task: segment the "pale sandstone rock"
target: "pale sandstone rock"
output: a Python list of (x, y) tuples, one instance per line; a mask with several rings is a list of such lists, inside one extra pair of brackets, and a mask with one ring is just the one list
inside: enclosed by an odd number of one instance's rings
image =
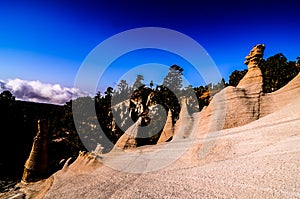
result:
[(215, 95), (208, 107), (201, 111), (199, 121), (197, 132), (198, 136), (196, 137), (202, 137), (209, 132), (217, 131), (223, 129), (231, 128), (244, 125), (260, 118), (260, 104), (262, 92), (262, 88), (263, 80), (261, 71), (259, 67), (260, 60), (262, 59), (265, 47), (263, 44), (259, 44), (254, 46), (250, 53), (246, 58), (245, 64), (249, 65), (248, 66), (248, 71), (244, 78), (240, 82), (236, 87), (229, 86), (224, 89)]
[(174, 133), (174, 128), (172, 118), (172, 113), (170, 109), (169, 108), (167, 119), (164, 127), (159, 139), (157, 143), (160, 143), (165, 142), (173, 137)]
[[(214, 147), (203, 159), (199, 159), (197, 155), (192, 157), (194, 162), (179, 160), (165, 168), (150, 173), (131, 173), (115, 170), (104, 164), (99, 164), (95, 167), (88, 164), (81, 157), (64, 172), (57, 172), (54, 176), (54, 183), (44, 198), (75, 198), (79, 197), (94, 198), (217, 198), (300, 198), (300, 192), (300, 157), (299, 146), (300, 134), (299, 127), (299, 103), (293, 103), (277, 112), (241, 127), (219, 131), (219, 136)], [(171, 152), (181, 147), (187, 141), (183, 139), (177, 141), (139, 149), (135, 149), (133, 161), (146, 155), (150, 149), (155, 150), (164, 149), (167, 154), (164, 159), (172, 158)], [(197, 139), (191, 147), (197, 152), (197, 147), (209, 142), (210, 140)], [(117, 163), (131, 168), (132, 164), (125, 165), (127, 158), (117, 159)], [(154, 159), (142, 159), (139, 165), (149, 165)], [(192, 156), (188, 152), (181, 157)], [(291, 109), (295, 110), (294, 114), (290, 114)], [(289, 131), (285, 130), (289, 126)]]
[(31, 182), (36, 181), (44, 177), (47, 172), (48, 164), (48, 147), (47, 138), (48, 134), (47, 125), (47, 121), (45, 120), (38, 120), (38, 131), (34, 139), (32, 148), (29, 156), (24, 166), (24, 170), (23, 174), (22, 181), (27, 182)]
[[(250, 53), (246, 58), (245, 64), (248, 64), (248, 71), (244, 78), (240, 82), (236, 88), (232, 87), (228, 87), (224, 89), (214, 97), (207, 109), (203, 110), (201, 114), (202, 117), (196, 117), (196, 122), (200, 121), (198, 129), (194, 128), (194, 117), (188, 113), (187, 104), (187, 99), (182, 97), (181, 104), (181, 110), (179, 116), (179, 118), (174, 127), (170, 125), (170, 121), (166, 123), (163, 132), (160, 137), (158, 143), (164, 142), (173, 136), (175, 140), (189, 137), (196, 132), (201, 135), (218, 130), (240, 126), (249, 123), (258, 119), (260, 115), (260, 104), (263, 80), (261, 71), (258, 64), (259, 64), (262, 58), (265, 47), (263, 44), (259, 44), (254, 46)], [(131, 138), (127, 140), (132, 142), (132, 146), (136, 146)]]
[(263, 59), (263, 55), (265, 47), (263, 44), (259, 44), (255, 46), (254, 46), (249, 55), (247, 56), (246, 57), (246, 61), (244, 62), (248, 67), (248, 71), (244, 77), (239, 83), (236, 88), (239, 88), (246, 89), (247, 93), (252, 94), (258, 94), (262, 92), (263, 79), (261, 69), (260, 71), (259, 65), (262, 59)]
[(263, 94), (261, 99), (260, 116), (262, 117), (272, 113), (295, 101), (299, 99), (298, 93), (299, 95), (300, 91), (300, 72), (295, 78), (290, 81), (287, 85), (276, 91), (271, 93)]
[(119, 150), (130, 149), (135, 148), (137, 145), (136, 137), (138, 136), (139, 128), (141, 127), (142, 117), (138, 117), (140, 118), (130, 127), (129, 128), (119, 139), (115, 145), (114, 149), (121, 149)]
[(187, 105), (187, 101), (186, 97), (182, 97), (181, 102), (181, 109), (179, 114), (179, 118), (176, 122), (174, 128), (174, 140), (179, 139), (183, 139), (189, 137), (190, 135), (191, 130), (190, 129), (193, 125), (193, 119), (190, 115), (188, 111)]

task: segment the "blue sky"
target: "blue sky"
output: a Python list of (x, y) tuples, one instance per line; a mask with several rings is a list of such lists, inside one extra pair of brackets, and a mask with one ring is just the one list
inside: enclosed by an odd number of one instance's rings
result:
[[(266, 44), (265, 57), (281, 52), (290, 60), (295, 60), (300, 54), (300, 22), (299, 2), (287, 0), (283, 1), (223, 1), (192, 0), (176, 1), (167, 0), (163, 1), (154, 0), (136, 1), (97, 0), (51, 1), (22, 1), (0, 1), (0, 80), (5, 81), (16, 78), (28, 81), (39, 81), (52, 84), (59, 84), (65, 87), (72, 87), (81, 64), (89, 53), (100, 43), (106, 39), (118, 33), (129, 29), (143, 27), (162, 27), (172, 29), (184, 33), (192, 38), (205, 48), (218, 67), (223, 77), (227, 80), (232, 70), (247, 68), (243, 64), (244, 58), (252, 47), (260, 42)], [(165, 52), (149, 51), (145, 50), (144, 52), (137, 52), (115, 62), (115, 67), (121, 67), (130, 70), (134, 65), (155, 62), (168, 65), (174, 63), (187, 67), (185, 73), (194, 85), (201, 83), (194, 79), (192, 74), (188, 74), (188, 64), (183, 60)], [(107, 74), (107, 79), (113, 79), (116, 74)], [(98, 86), (102, 89), (106, 86), (105, 82)]]

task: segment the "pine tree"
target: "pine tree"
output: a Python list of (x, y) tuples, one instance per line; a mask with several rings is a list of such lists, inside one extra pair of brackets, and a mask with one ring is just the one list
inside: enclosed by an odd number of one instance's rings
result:
[(229, 85), (232, 86), (237, 86), (240, 81), (246, 74), (248, 70), (246, 69), (242, 71), (240, 71), (236, 70), (232, 72), (229, 78)]
[(174, 92), (179, 91), (182, 87), (182, 78), (183, 68), (177, 65), (172, 65), (169, 69), (169, 71), (167, 75), (164, 79), (163, 84), (163, 86)]
[(143, 75), (137, 75), (136, 79), (132, 87), (133, 87), (133, 90), (135, 90), (143, 86), (144, 86), (143, 79), (144, 81), (144, 79)]

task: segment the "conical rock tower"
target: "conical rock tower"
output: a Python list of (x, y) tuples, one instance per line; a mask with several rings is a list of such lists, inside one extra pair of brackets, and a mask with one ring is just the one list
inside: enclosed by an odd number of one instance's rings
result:
[(47, 173), (48, 161), (48, 153), (47, 138), (48, 134), (47, 127), (47, 121), (45, 120), (38, 120), (38, 131), (34, 139), (32, 148), (29, 156), (24, 166), (24, 170), (23, 174), (22, 181), (27, 182), (32, 182), (37, 181), (44, 177)]
[(189, 114), (187, 106), (187, 99), (186, 97), (182, 97), (181, 100), (181, 109), (179, 114), (179, 118), (176, 122), (174, 132), (174, 139), (172, 140), (187, 138), (191, 133), (191, 128), (193, 125), (193, 117)]
[(139, 118), (132, 126), (127, 129), (125, 133), (121, 136), (115, 145), (114, 149), (120, 149), (120, 150), (136, 148), (137, 144), (137, 143), (136, 139), (139, 131), (140, 126), (141, 128), (142, 117), (139, 117)]
[(173, 137), (174, 133), (174, 127), (172, 119), (172, 111), (169, 109), (166, 122), (162, 132), (159, 139), (157, 143), (160, 143), (165, 142), (169, 140)]

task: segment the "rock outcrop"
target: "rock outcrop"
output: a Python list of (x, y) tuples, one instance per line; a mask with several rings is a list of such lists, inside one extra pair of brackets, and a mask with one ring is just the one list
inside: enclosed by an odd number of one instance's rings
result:
[(130, 127), (129, 128), (119, 139), (115, 145), (114, 149), (122, 149), (120, 150), (136, 148), (137, 144), (136, 138), (138, 137), (139, 130), (141, 127), (142, 117), (141, 117)]
[[(201, 137), (209, 132), (217, 131), (223, 129), (231, 128), (247, 124), (260, 118), (261, 110), (261, 103), (263, 79), (259, 64), (263, 58), (265, 47), (263, 44), (258, 44), (252, 48), (244, 63), (248, 66), (248, 72), (236, 87), (229, 86), (224, 89), (215, 95), (208, 107), (204, 108), (201, 112), (190, 115), (187, 108), (186, 98), (182, 98), (181, 103), (181, 109), (179, 117), (174, 126), (172, 119), (171, 112), (169, 112), (164, 128), (157, 143), (161, 143), (171, 139), (181, 139), (190, 137), (195, 135), (195, 133)], [(129, 141), (131, 139), (122, 138), (123, 142), (124, 139)], [(127, 135), (133, 135), (131, 132)], [(195, 122), (199, 125), (194, 125)]]
[(112, 130), (114, 133), (117, 129), (117, 125), (120, 129), (125, 130), (127, 129), (132, 125), (132, 121), (130, 117), (132, 109), (130, 100), (126, 100), (123, 102), (119, 103), (112, 107), (111, 108), (111, 113), (113, 116), (112, 126)]
[(47, 121), (45, 120), (38, 120), (38, 131), (34, 139), (32, 148), (29, 156), (24, 166), (24, 171), (22, 179), (22, 181), (27, 182), (32, 182), (37, 181), (44, 177), (47, 173), (48, 161), (48, 149), (47, 138), (48, 134), (47, 125)]
[[(199, 114), (199, 112), (189, 115), (186, 105), (186, 101), (181, 101), (181, 109), (179, 118), (174, 127), (174, 138), (179, 139), (191, 137), (196, 133), (198, 138), (201, 138), (209, 132), (214, 132), (219, 130), (241, 126), (247, 124), (260, 118), (261, 110), (261, 103), (263, 80), (262, 73), (259, 66), (263, 57), (265, 47), (263, 44), (259, 44), (254, 46), (249, 55), (247, 55), (244, 63), (248, 66), (248, 72), (236, 87), (229, 86), (224, 89), (215, 95), (208, 106), (203, 109)], [(166, 122), (166, 125), (158, 143), (159, 143), (170, 138), (172, 134), (170, 131), (165, 131), (165, 129), (170, 129), (170, 124)]]
[[(248, 66), (248, 71), (244, 78), (240, 82), (236, 88), (231, 86), (227, 87), (215, 95), (209, 105), (203, 109), (200, 113), (195, 113), (190, 116), (187, 110), (185, 101), (181, 101), (181, 110), (179, 118), (174, 127), (174, 138), (179, 139), (193, 137), (196, 132), (198, 138), (201, 138), (210, 132), (214, 132), (223, 129), (231, 128), (244, 125), (253, 121), (259, 119), (260, 115), (263, 78), (262, 73), (259, 67), (260, 62), (262, 59), (265, 47), (262, 43), (254, 46), (250, 53), (246, 58), (245, 64)], [(165, 138), (165, 133), (160, 136)], [(170, 125), (166, 122), (166, 128)], [(167, 136), (168, 139), (171, 136)]]
[(191, 129), (193, 126), (193, 117), (189, 114), (187, 106), (187, 100), (184, 96), (181, 100), (181, 109), (179, 114), (179, 118), (176, 122), (174, 128), (174, 136), (173, 140), (183, 139), (189, 137), (191, 134)]
[(232, 128), (245, 125), (273, 112), (287, 103), (293, 101), (293, 97), (286, 98), (285, 95), (287, 92), (289, 96), (293, 96), (292, 93), (299, 93), (300, 89), (297, 83), (299, 83), (300, 75), (299, 75), (286, 86), (283, 88), (273, 93), (268, 94), (264, 94), (262, 90), (263, 82), (263, 77), (260, 68), (260, 64), (264, 54), (265, 45), (259, 44), (252, 48), (244, 63), (248, 66), (248, 72), (236, 87), (229, 86), (224, 89), (215, 95), (209, 105), (200, 112), (195, 113), (191, 115), (188, 112), (185, 99), (181, 100), (181, 109), (179, 119), (173, 126), (170, 111), (168, 114), (167, 120), (157, 143), (161, 143), (170, 140), (188, 138), (195, 136), (199, 138), (207, 137), (209, 133), (218, 131), (219, 130)]
[[(252, 198), (296, 198), (300, 196), (299, 148), (300, 132), (299, 127), (299, 103), (293, 103), (292, 106), (284, 108), (280, 111), (245, 126), (221, 131), (215, 146), (204, 159), (199, 159), (196, 155), (192, 157), (194, 163), (179, 160), (154, 172), (142, 172), (138, 173), (116, 170), (109, 165), (97, 163), (87, 157), (80, 157), (64, 172), (56, 172), (53, 184), (44, 197), (49, 198), (75, 198), (80, 197), (99, 198), (166, 198), (170, 197), (185, 198)], [(142, 147), (122, 156), (114, 157), (116, 164), (122, 165), (126, 168), (141, 167), (141, 171), (149, 166), (157, 164), (167, 159), (172, 159), (172, 152), (177, 150), (185, 144), (185, 140), (176, 141), (149, 147)], [(192, 147), (196, 154), (197, 148), (210, 140), (196, 139)], [(161, 156), (152, 159), (148, 158), (147, 154), (153, 153), (153, 151), (163, 151)], [(290, 110), (295, 110), (295, 114), (290, 114)], [(282, 115), (290, 115), (282, 119)], [(183, 158), (191, 154), (183, 154)], [(281, 118), (280, 122), (276, 121)], [(285, 131), (288, 126), (289, 130)]]
[(167, 119), (164, 127), (159, 139), (157, 143), (162, 143), (168, 141), (170, 141), (170, 138), (171, 140), (174, 134), (174, 127), (172, 117), (172, 112), (169, 108)]
[(246, 59), (244, 63), (248, 66), (248, 71), (244, 77), (239, 83), (236, 88), (241, 88), (246, 90), (248, 94), (257, 93), (261, 93), (262, 91), (263, 80), (262, 73), (259, 67), (260, 62), (263, 58), (265, 47), (265, 45), (261, 44), (257, 44), (259, 45), (254, 46), (252, 50), (251, 49), (250, 54), (245, 57)]
[(147, 106), (146, 112), (139, 117), (138, 118), (136, 122), (128, 128), (125, 132), (118, 140), (115, 145), (114, 149), (118, 149), (125, 150), (132, 149), (142, 145), (154, 144), (158, 141), (156, 140), (152, 140), (153, 136), (154, 136), (164, 128), (166, 115), (165, 110), (161, 105), (156, 104), (156, 105)]
[(208, 106), (199, 113), (194, 114), (194, 118), (199, 118), (199, 123), (197, 127), (197, 137), (201, 138), (210, 132), (214, 132), (219, 130), (242, 126), (259, 119), (280, 109), (290, 103), (300, 98), (295, 94), (300, 93), (300, 73), (284, 87), (275, 92), (266, 94), (262, 92), (263, 78), (259, 65), (262, 58), (265, 47), (263, 44), (259, 44), (254, 47), (246, 58), (245, 64), (248, 64), (248, 72), (236, 87), (229, 86), (216, 94)]
[(181, 101), (181, 109), (179, 114), (179, 118), (174, 125), (172, 119), (172, 114), (171, 110), (169, 110), (167, 120), (164, 127), (157, 144), (167, 141), (179, 139), (182, 139), (190, 136), (191, 129), (190, 131), (190, 129), (193, 125), (193, 117), (189, 114), (187, 106), (187, 98), (182, 96)]
[[(211, 126), (218, 126), (218, 128), (213, 128), (214, 131), (224, 129), (231, 128), (244, 125), (260, 118), (260, 104), (262, 92), (263, 79), (261, 69), (260, 71), (259, 65), (263, 57), (265, 46), (262, 44), (258, 44), (251, 50), (244, 63), (248, 66), (248, 71), (244, 77), (239, 83), (236, 87), (229, 86), (224, 89), (219, 93), (215, 95), (211, 103), (202, 115), (206, 115), (205, 117), (210, 116), (208, 115), (219, 113), (219, 118), (215, 123), (217, 124), (210, 123)], [(216, 104), (223, 110), (216, 109)], [(211, 109), (214, 109), (213, 113), (211, 113)], [(224, 121), (220, 123), (221, 119)], [(207, 114), (204, 113), (208, 112)]]
[(124, 133), (117, 141), (113, 149), (119, 149), (124, 150), (136, 148), (138, 146), (148, 144), (155, 144), (157, 140), (153, 141), (152, 138), (157, 132), (162, 130), (165, 123), (164, 120), (166, 117), (165, 109), (160, 105), (154, 102), (155, 95), (152, 90), (142, 85), (138, 90), (134, 91), (129, 100), (118, 104), (112, 107), (112, 111), (114, 116), (113, 125), (112, 125), (116, 130), (116, 124)]

